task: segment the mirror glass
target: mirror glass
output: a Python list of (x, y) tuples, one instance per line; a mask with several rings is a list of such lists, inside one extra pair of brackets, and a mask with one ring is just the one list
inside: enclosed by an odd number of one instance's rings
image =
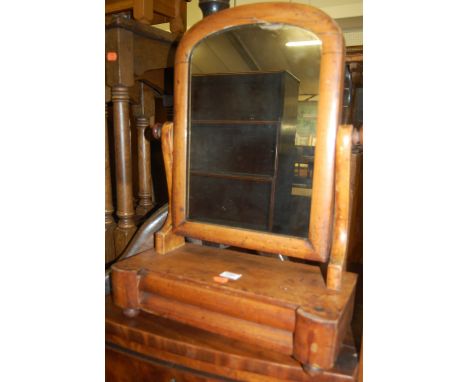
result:
[(206, 37), (193, 49), (190, 61), (190, 79), (188, 131), (187, 202), (188, 220), (203, 222), (301, 237), (308, 237), (316, 131), (321, 41), (312, 33), (297, 27), (280, 24), (254, 24), (228, 29)]

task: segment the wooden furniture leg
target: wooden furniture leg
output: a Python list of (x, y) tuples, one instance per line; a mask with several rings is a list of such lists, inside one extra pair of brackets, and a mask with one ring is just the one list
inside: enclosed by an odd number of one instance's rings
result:
[(136, 214), (139, 216), (144, 216), (153, 208), (152, 195), (152, 181), (151, 172), (150, 143), (145, 134), (146, 130), (149, 126), (149, 119), (143, 115), (136, 118), (138, 154), (138, 165), (139, 187), (138, 198), (139, 196), (139, 203), (136, 209)]
[(170, 29), (173, 34), (180, 36), (186, 31), (187, 27), (187, 9), (186, 0), (175, 0), (175, 17), (170, 19)]
[(108, 123), (107, 119), (108, 113), (108, 107), (106, 102), (105, 117), (105, 259), (106, 263), (112, 261), (115, 257), (114, 232), (116, 224), (114, 220), (113, 215), (114, 210), (112, 198), (112, 186), (110, 168), (109, 148), (108, 131)]
[(119, 219), (118, 224), (115, 230), (115, 242), (116, 256), (120, 255), (136, 230), (134, 219), (135, 211), (134, 213), (133, 199), (131, 157), (129, 114), (129, 97), (128, 88), (124, 86), (114, 86), (112, 89), (112, 94), (114, 122), (115, 155), (117, 195), (117, 215)]

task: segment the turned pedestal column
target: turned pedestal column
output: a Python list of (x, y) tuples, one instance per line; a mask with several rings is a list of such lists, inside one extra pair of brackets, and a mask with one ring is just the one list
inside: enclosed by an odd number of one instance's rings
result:
[(129, 104), (129, 99), (128, 88), (124, 86), (113, 86), (112, 91), (114, 126), (115, 155), (116, 177), (117, 205), (117, 217), (119, 218), (114, 237), (115, 241), (116, 256), (120, 255), (136, 230), (134, 219), (135, 212), (133, 202), (131, 155)]

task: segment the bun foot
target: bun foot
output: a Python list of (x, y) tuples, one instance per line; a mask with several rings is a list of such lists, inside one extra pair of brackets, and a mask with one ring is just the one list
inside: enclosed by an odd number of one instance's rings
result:
[(311, 376), (316, 376), (322, 373), (323, 371), (324, 370), (320, 368), (313, 365), (306, 364), (302, 364), (303, 370), (308, 374)]
[(123, 314), (127, 317), (132, 318), (136, 317), (139, 313), (139, 310), (137, 309), (128, 308), (123, 310)]

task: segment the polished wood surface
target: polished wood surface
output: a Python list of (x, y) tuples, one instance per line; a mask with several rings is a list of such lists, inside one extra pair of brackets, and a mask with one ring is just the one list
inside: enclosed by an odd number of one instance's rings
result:
[(106, 17), (106, 83), (110, 86), (114, 86), (120, 84), (130, 87), (134, 85), (135, 78), (144, 77), (147, 72), (165, 68), (173, 66), (175, 50), (177, 43), (177, 36), (170, 33), (135, 21), (131, 19), (125, 14), (117, 14)]
[[(157, 82), (162, 87), (156, 91), (153, 87), (153, 83), (146, 78), (145, 75), (144, 79), (138, 78), (134, 91), (136, 98), (135, 103), (132, 107), (133, 122), (135, 126), (136, 140), (132, 139), (133, 148), (136, 153), (136, 159), (134, 154), (132, 159), (137, 175), (137, 185), (134, 178), (134, 186), (138, 191), (138, 204), (135, 211), (137, 220), (140, 221), (145, 219), (149, 211), (153, 210), (155, 203), (155, 197), (153, 189), (153, 183), (151, 153), (151, 142), (152, 136), (150, 126), (154, 124), (156, 118), (155, 103), (155, 97), (160, 92), (164, 93), (164, 83)], [(149, 247), (154, 247), (154, 239), (151, 239), (152, 245)], [(155, 70), (151, 72), (163, 72), (163, 70)], [(151, 80), (155, 77), (156, 76), (151, 76)]]
[[(165, 170), (167, 183), (169, 204), (170, 206), (172, 202), (172, 190), (173, 180), (172, 176), (173, 160), (173, 122), (165, 122), (161, 129), (161, 139)], [(174, 234), (172, 223), (172, 213), (169, 207), (168, 216), (164, 225), (161, 230), (156, 233), (155, 242), (156, 254), (165, 254), (184, 245), (185, 241), (184, 237)]]
[(144, 24), (151, 25), (169, 22), (171, 32), (177, 35), (182, 34), (186, 29), (186, 2), (191, 0), (105, 0), (105, 10), (107, 14), (130, 11), (134, 19), (139, 22)]
[[(168, 189), (169, 204), (172, 204), (172, 190), (173, 180), (172, 176), (173, 160), (173, 122), (165, 122), (161, 128), (161, 140), (166, 176), (167, 187)], [(172, 214), (170, 210), (169, 210), (167, 219), (166, 224), (171, 224), (172, 220)]]
[(154, 14), (154, 0), (133, 0), (133, 16), (136, 20), (145, 24), (150, 24), (153, 22)]
[(107, 346), (105, 354), (106, 360), (106, 375), (105, 380), (108, 382), (130, 382), (128, 381), (149, 382), (176, 382), (180, 381), (197, 382), (226, 381), (224, 378), (217, 378), (211, 374), (198, 372), (195, 370), (183, 368), (176, 368), (173, 364), (165, 362), (157, 361), (151, 358), (113, 346)]
[(116, 86), (123, 86), (130, 87), (134, 85), (134, 60), (133, 56), (134, 42), (132, 31), (122, 28), (110, 28), (106, 30), (106, 67), (106, 85), (111, 87)]
[(355, 63), (361, 62), (362, 64), (363, 60), (363, 46), (361, 45), (358, 45), (354, 46), (350, 46), (346, 47), (346, 55), (345, 59), (347, 63), (352, 62), (357, 62)]
[[(335, 139), (341, 111), (341, 97), (343, 85), (344, 43), (340, 28), (328, 15), (313, 7), (298, 4), (274, 3), (260, 3), (235, 7), (207, 17), (191, 28), (183, 37), (177, 50), (175, 64), (175, 103), (173, 199), (172, 207), (174, 227), (177, 234), (267, 252), (281, 253), (285, 255), (319, 261), (327, 261), (330, 251), (334, 188)], [(188, 92), (190, 56), (194, 46), (205, 37), (220, 30), (231, 27), (256, 23), (283, 23), (295, 25), (312, 32), (322, 40), (322, 50), (319, 91), (320, 99), (318, 107), (316, 156), (313, 183), (309, 239), (305, 240), (291, 237), (285, 238), (272, 234), (221, 226), (212, 224), (187, 221), (186, 201), (187, 197), (187, 179), (186, 174), (187, 164)]]
[(175, 12), (173, 17), (171, 17), (169, 22), (170, 24), (170, 28), (171, 32), (177, 36), (181, 36), (186, 31), (187, 27), (187, 7), (186, 2), (190, 2), (192, 0), (172, 0), (174, 4), (175, 8)]
[(362, 145), (354, 145), (352, 151), (351, 159), (350, 206), (350, 226), (349, 249), (348, 263), (362, 265), (363, 257), (363, 150)]
[(311, 376), (304, 371), (299, 362), (286, 355), (235, 340), (186, 325), (166, 318), (153, 316), (143, 312), (135, 318), (129, 318), (123, 315), (121, 309), (115, 306), (108, 296), (106, 303), (106, 381), (126, 381), (130, 380), (147, 381), (169, 381), (173, 378), (184, 381), (214, 380), (255, 381), (270, 381), (333, 382), (356, 381), (357, 371), (357, 353), (349, 337), (345, 340), (335, 365), (332, 369)]
[[(339, 292), (327, 289), (319, 267), (248, 254), (226, 249), (220, 249), (186, 243), (183, 247), (158, 257), (153, 249), (114, 265), (112, 269), (113, 301), (123, 309), (139, 309), (192, 325), (266, 348), (294, 356), (303, 363), (327, 370), (333, 366), (343, 337), (350, 324), (356, 278), (354, 274), (344, 273), (342, 287)], [(213, 278), (226, 271), (243, 275), (240, 279), (223, 284), (216, 283)]]

